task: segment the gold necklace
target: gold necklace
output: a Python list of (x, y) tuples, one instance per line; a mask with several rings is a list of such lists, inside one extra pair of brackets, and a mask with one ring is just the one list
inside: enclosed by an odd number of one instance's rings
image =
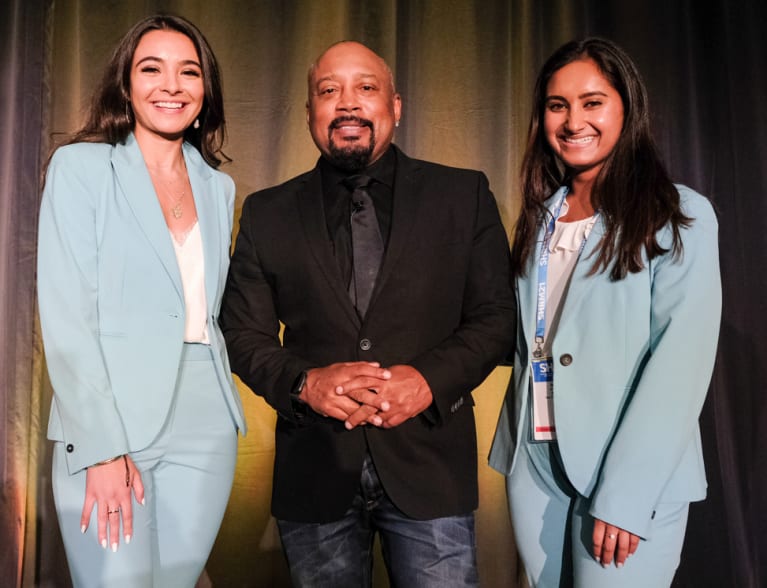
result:
[(170, 209), (175, 219), (180, 219), (183, 215), (183, 210), (182, 201), (185, 195), (185, 188), (181, 194)]
[(169, 210), (175, 219), (181, 219), (183, 215), (183, 200), (186, 192), (185, 186), (182, 190), (177, 199), (172, 196), (173, 190), (172, 183), (166, 180), (167, 192), (163, 195), (170, 205)]
[[(182, 188), (181, 193), (176, 199), (173, 195), (174, 191), (172, 182), (168, 179), (162, 178), (163, 182), (166, 187), (162, 196), (169, 205), (169, 211), (176, 220), (183, 218), (183, 200), (186, 194), (186, 185), (187, 181), (184, 172), (181, 175)], [(159, 170), (150, 168), (150, 176), (151, 174), (158, 190), (160, 186)]]

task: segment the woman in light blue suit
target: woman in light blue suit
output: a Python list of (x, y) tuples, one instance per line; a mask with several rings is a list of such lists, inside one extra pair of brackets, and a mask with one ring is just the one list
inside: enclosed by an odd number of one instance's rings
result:
[(122, 39), (111, 58), (83, 129), (54, 153), (48, 167), (40, 215), (38, 259), (38, 298), (48, 370), (54, 391), (48, 434), (54, 442), (53, 486), (58, 516), (74, 586), (193, 587), (205, 564), (222, 519), (233, 480), (238, 430), (245, 431), (242, 409), (231, 375), (217, 317), (228, 267), (234, 196), (234, 182), (218, 168), (225, 129), (218, 66), (208, 43), (193, 24), (176, 16), (154, 16), (140, 21)]
[(550, 57), (539, 75), (522, 174), (523, 206), (515, 231), (512, 255), (519, 309), (517, 344), (512, 381), (501, 415), (490, 456), (490, 465), (506, 476), (511, 514), (518, 546), (532, 587), (653, 587), (670, 585), (680, 559), (689, 502), (705, 498), (706, 484), (697, 422), (711, 375), (717, 343), (721, 304), (716, 219), (709, 201), (688, 188), (672, 185), (650, 137), (646, 90), (631, 59), (613, 43), (598, 38), (565, 44)]

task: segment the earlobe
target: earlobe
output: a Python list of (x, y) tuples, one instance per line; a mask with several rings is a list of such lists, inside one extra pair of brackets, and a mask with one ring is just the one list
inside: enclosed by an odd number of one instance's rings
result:
[(397, 127), (401, 117), (401, 108), (402, 104), (401, 102), (401, 98), (399, 94), (394, 94), (394, 118), (396, 122)]

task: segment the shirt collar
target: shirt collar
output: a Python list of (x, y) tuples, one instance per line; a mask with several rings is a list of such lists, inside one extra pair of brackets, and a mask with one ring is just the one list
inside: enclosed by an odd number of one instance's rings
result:
[[(372, 179), (385, 185), (391, 189), (393, 189), (395, 171), (396, 167), (396, 156), (394, 148), (390, 145), (389, 147), (379, 159), (361, 172), (371, 177)], [(331, 165), (324, 157), (320, 157), (320, 168), (324, 179), (328, 180), (328, 185), (338, 185), (346, 178), (354, 174)]]

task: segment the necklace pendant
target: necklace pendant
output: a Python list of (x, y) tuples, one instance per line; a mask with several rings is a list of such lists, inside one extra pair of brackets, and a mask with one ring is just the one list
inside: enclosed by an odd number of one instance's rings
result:
[(171, 208), (171, 211), (175, 219), (179, 219), (183, 216), (183, 211), (181, 203), (180, 202)]

